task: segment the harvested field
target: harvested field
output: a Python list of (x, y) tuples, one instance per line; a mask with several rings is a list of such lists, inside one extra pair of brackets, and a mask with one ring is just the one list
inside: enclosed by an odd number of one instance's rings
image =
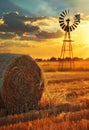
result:
[[(45, 67), (42, 68), (42, 63), (37, 63), (41, 66), (45, 78), (45, 82), (46, 86), (45, 86), (43, 94), (39, 105), (41, 106), (36, 110), (32, 110), (26, 113), (5, 116), (5, 114), (4, 109), (1, 109), (2, 116), (0, 118), (0, 130), (9, 130), (13, 129), (18, 130), (16, 129), (23, 130), (21, 129), (29, 130), (27, 129), (36, 130), (40, 130), (38, 129), (45, 130), (43, 129), (50, 130), (88, 130), (89, 128), (89, 71), (68, 71), (64, 72), (56, 71), (48, 71), (48, 72), (43, 68)], [(50, 69), (49, 65), (48, 68), (49, 69)], [(50, 65), (53, 64), (52, 62)]]

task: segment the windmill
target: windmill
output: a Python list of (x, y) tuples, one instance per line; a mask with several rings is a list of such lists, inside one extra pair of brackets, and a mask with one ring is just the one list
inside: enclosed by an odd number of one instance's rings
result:
[(64, 63), (67, 61), (65, 60), (67, 60), (69, 64), (71, 69), (75, 68), (74, 67), (73, 53), (72, 44), (73, 40), (71, 40), (71, 37), (70, 32), (74, 31), (76, 29), (80, 22), (80, 14), (75, 14), (74, 16), (70, 16), (70, 10), (68, 9), (69, 10), (65, 10), (60, 14), (59, 18), (59, 22), (61, 29), (63, 29), (65, 32), (65, 34), (62, 47), (61, 51), (60, 60), (60, 69), (64, 69), (65, 67)]

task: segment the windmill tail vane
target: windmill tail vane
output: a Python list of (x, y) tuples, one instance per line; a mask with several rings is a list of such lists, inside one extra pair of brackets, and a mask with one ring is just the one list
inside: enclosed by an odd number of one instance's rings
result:
[(75, 16), (75, 20), (80, 23), (80, 14), (76, 14)]

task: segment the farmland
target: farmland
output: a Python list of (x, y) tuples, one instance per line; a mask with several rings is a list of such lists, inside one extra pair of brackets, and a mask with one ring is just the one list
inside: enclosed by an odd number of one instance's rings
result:
[(39, 103), (39, 108), (36, 110), (29, 111), (28, 113), (22, 113), (18, 115), (10, 115), (6, 116), (5, 114), (5, 110), (1, 109), (0, 114), (1, 115), (3, 115), (0, 118), (0, 130), (12, 130), (10, 129), (17, 130), (15, 129), (24, 130), (55, 130), (88, 130), (89, 128), (89, 70), (88, 72), (89, 66), (89, 61), (77, 61), (75, 65), (75, 70), (73, 71), (57, 71), (59, 63), (57, 62), (40, 62), (38, 63), (40, 66), (42, 68), (45, 80), (45, 88), (40, 102)]

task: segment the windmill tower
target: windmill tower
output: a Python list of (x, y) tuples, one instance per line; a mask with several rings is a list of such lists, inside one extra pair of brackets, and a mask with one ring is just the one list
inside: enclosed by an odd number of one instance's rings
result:
[(60, 14), (59, 18), (59, 22), (60, 26), (65, 32), (65, 34), (62, 47), (61, 52), (60, 58), (60, 62), (59, 69), (64, 70), (62, 69), (67, 68), (67, 65), (69, 65), (68, 68), (73, 69), (74, 67), (73, 53), (72, 44), (73, 40), (71, 40), (71, 37), (70, 32), (74, 30), (76, 29), (74, 28), (78, 28), (77, 27), (80, 22), (80, 14), (77, 14), (73, 16), (70, 16), (69, 9), (64, 11)]

